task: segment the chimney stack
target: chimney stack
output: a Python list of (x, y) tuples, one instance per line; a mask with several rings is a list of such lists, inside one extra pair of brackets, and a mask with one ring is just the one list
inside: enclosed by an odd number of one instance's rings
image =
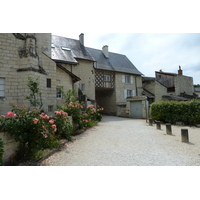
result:
[(102, 50), (105, 57), (108, 58), (109, 58), (108, 46), (106, 45), (104, 46), (103, 46)]
[(79, 36), (79, 40), (82, 45), (84, 46), (84, 34), (82, 32)]
[(183, 70), (182, 72), (181, 66), (179, 66), (178, 75), (183, 75)]

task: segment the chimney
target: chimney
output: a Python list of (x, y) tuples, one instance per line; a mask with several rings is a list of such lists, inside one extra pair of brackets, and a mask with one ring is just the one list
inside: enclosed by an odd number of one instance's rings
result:
[(82, 45), (84, 46), (84, 34), (82, 32), (79, 36), (79, 40)]
[(178, 75), (183, 75), (183, 70), (182, 72), (181, 66), (179, 66)]
[(106, 45), (104, 46), (103, 46), (102, 50), (105, 57), (108, 58), (109, 58), (108, 46)]

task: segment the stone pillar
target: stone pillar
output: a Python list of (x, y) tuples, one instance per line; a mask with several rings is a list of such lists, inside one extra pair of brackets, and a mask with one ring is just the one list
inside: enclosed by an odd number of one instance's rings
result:
[(156, 121), (156, 126), (158, 130), (161, 130), (161, 122), (160, 121)]
[(188, 143), (189, 142), (188, 129), (181, 129), (181, 134), (182, 142)]
[(166, 126), (166, 134), (168, 135), (172, 135), (172, 133), (171, 124), (167, 123)]
[(152, 126), (153, 126), (153, 119), (149, 119), (149, 125)]

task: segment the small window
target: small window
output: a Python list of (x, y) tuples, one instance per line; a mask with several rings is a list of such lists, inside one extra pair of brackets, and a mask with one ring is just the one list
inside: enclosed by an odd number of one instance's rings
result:
[(55, 48), (55, 44), (53, 43), (51, 43), (51, 47), (54, 48)]
[(130, 83), (130, 76), (129, 75), (125, 75), (125, 83)]
[(4, 97), (5, 95), (5, 79), (4, 78), (0, 78), (0, 97)]
[(61, 48), (62, 50), (71, 51), (71, 49), (67, 47), (62, 46)]
[(56, 95), (57, 99), (62, 99), (62, 89), (60, 87), (56, 89)]
[(110, 75), (104, 75), (104, 82), (111, 82), (111, 78)]
[(49, 105), (48, 108), (48, 112), (53, 112), (53, 105)]
[(51, 88), (51, 79), (47, 79), (47, 88)]
[(132, 90), (127, 90), (127, 97), (132, 97), (133, 95), (132, 94)]
[(85, 84), (81, 84), (81, 90), (82, 92), (85, 91)]

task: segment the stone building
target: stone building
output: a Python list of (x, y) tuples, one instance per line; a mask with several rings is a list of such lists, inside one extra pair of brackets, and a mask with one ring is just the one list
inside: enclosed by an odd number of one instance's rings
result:
[(95, 91), (97, 104), (104, 107), (106, 115), (107, 114), (127, 117), (140, 118), (144, 118), (146, 115), (145, 106), (146, 108), (146, 98), (142, 94), (142, 74), (131, 62), (125, 55), (109, 52), (108, 46), (104, 46), (101, 50), (90, 48), (86, 48), (95, 60), (94, 66), (95, 72)]
[(78, 99), (87, 103), (95, 103), (95, 75), (93, 66), (94, 60), (94, 59), (87, 50), (84, 45), (84, 35), (80, 33), (79, 39), (80, 40), (78, 40), (52, 35), (52, 44), (51, 48), (52, 52), (51, 57), (58, 65), (65, 69), (66, 69), (75, 75), (79, 78), (79, 81), (74, 84), (73, 88), (76, 92), (76, 96), (80, 98)]
[(175, 73), (163, 72), (162, 70), (158, 71), (155, 72), (155, 78), (151, 77), (143, 77), (143, 94), (147, 96), (148, 98), (149, 103), (156, 102), (154, 101), (169, 100), (189, 100), (197, 97), (194, 95), (193, 78), (188, 76), (183, 75), (183, 72), (180, 66), (178, 72), (179, 73)]
[(30, 93), (27, 85), (28, 81), (28, 77), (39, 78), (39, 81), (42, 94), (43, 105), (42, 109), (46, 112), (50, 112), (56, 109), (56, 105), (60, 103), (59, 102), (60, 97), (57, 88), (62, 86), (64, 91), (67, 91), (73, 87), (73, 83), (79, 80), (79, 78), (69, 71), (61, 66), (57, 65), (51, 58), (51, 33), (28, 33), (21, 34), (1, 33), (0, 36), (0, 102), (0, 114), (4, 114), (10, 110), (9, 102), (14, 102), (20, 104), (25, 104), (30, 106), (29, 101), (24, 97)]

